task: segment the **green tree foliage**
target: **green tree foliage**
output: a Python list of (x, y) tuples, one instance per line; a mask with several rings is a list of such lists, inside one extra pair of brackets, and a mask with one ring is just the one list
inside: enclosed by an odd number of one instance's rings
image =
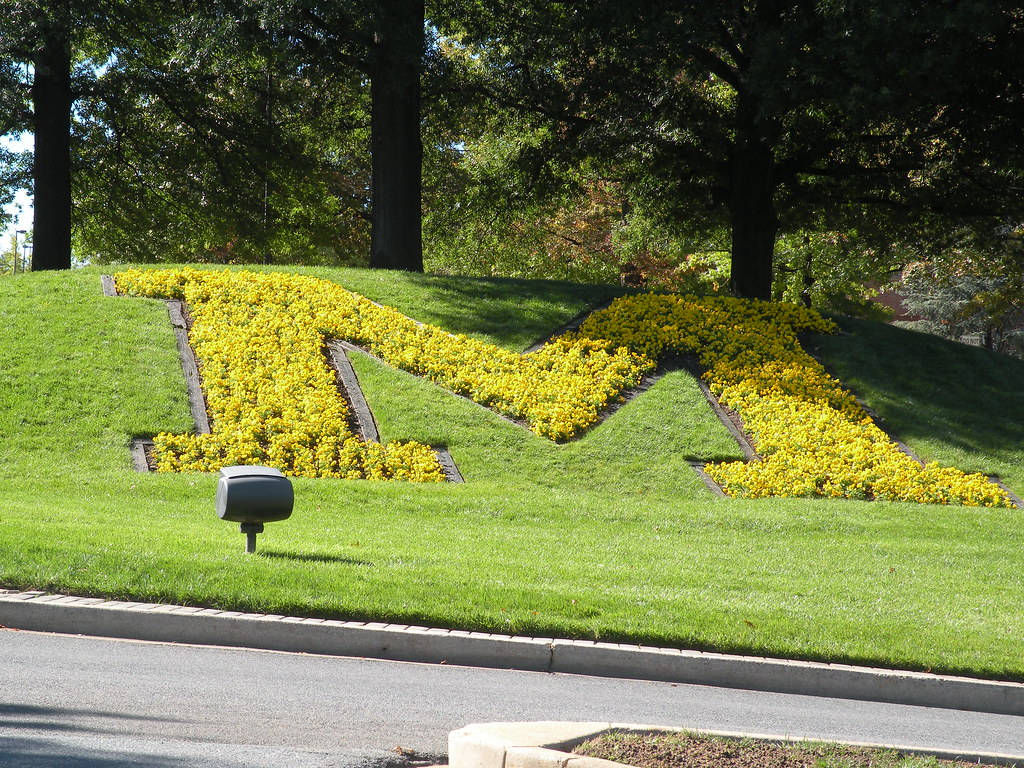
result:
[(896, 285), (910, 314), (919, 318), (901, 323), (907, 327), (960, 340), (971, 340), (991, 350), (1024, 356), (1024, 232), (1005, 228), (995, 234), (995, 242), (978, 243), (970, 238), (928, 260), (910, 264)]
[(169, 19), (137, 36), (130, 50), (116, 50), (98, 80), (95, 96), (79, 110), (80, 164), (76, 177), (77, 233), (80, 250), (95, 260), (201, 260), (235, 262), (278, 260), (314, 263), (352, 263), (368, 244), (368, 171), (364, 99), (359, 78), (344, 70), (327, 78), (308, 72), (271, 30), (240, 26), (236, 18), (219, 13), (193, 12)]
[(602, 166), (602, 175), (622, 179), (629, 195), (665, 223), (727, 234), (731, 243), (732, 289), (740, 295), (770, 297), (777, 236), (812, 231), (857, 232), (861, 241), (873, 235), (888, 243), (929, 230), (935, 221), (990, 227), (1018, 211), (1021, 196), (1008, 193), (1020, 182), (1019, 139), (1009, 130), (1021, 107), (1019, 69), (1012, 65), (1022, 28), (1021, 14), (1012, 4), (951, 0), (940, 2), (776, 2), (539, 3), (518, 1), (477, 3), (444, 20), (443, 29), (468, 51), (464, 87), (469, 92), (486, 95), (499, 110), (513, 111), (530, 127), (511, 154), (517, 170), (536, 190), (551, 191), (583, 157)]
[[(17, 61), (10, 50), (11, 42), (2, 36), (6, 34), (6, 28), (0, 25), (0, 40), (7, 40), (0, 44), (0, 107), (0, 136), (20, 134), (27, 129), (30, 116), (27, 103), (27, 88), (24, 65)], [(29, 183), (31, 169), (27, 158), (0, 145), (0, 228), (9, 224), (9, 218), (4, 209), (13, 201), (16, 190), (23, 188)]]
[(898, 244), (889, 244), (876, 238), (862, 236), (854, 230), (844, 232), (836, 231), (804, 230), (781, 235), (776, 241), (773, 298), (849, 315), (864, 316), (879, 320), (889, 320), (889, 312), (870, 299), (878, 292), (875, 286), (884, 282), (892, 271), (900, 266), (904, 251)]
[[(423, 64), (424, 31), (422, 2), (405, 1), (332, 3), (240, 1), (94, 4), (68, 0), (43, 4), (27, 1), (16, 3), (28, 18), (59, 19), (66, 38), (60, 48), (79, 64), (88, 87), (71, 89), (63, 101), (51, 99), (65, 123), (49, 133), (69, 146), (58, 154), (75, 160), (65, 164), (61, 189), (69, 201), (73, 177), (77, 250), (89, 260), (211, 259), (228, 261), (281, 260), (340, 263), (369, 260), (376, 266), (422, 270), (420, 231), (420, 75)], [(21, 57), (33, 60), (47, 36), (21, 35)], [(58, 208), (36, 182), (37, 212), (50, 213)], [(58, 152), (36, 153), (36, 165)], [(0, 88), (9, 79), (7, 69), (0, 71)]]

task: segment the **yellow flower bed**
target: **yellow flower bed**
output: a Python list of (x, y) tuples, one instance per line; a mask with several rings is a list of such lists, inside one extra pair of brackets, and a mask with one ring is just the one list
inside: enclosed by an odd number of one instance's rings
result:
[(386, 361), (515, 418), (523, 419), (537, 434), (556, 440), (570, 439), (597, 421), (601, 412), (669, 353), (697, 355), (709, 386), (725, 404), (740, 413), (763, 458), (752, 462), (723, 462), (706, 468), (728, 494), (736, 496), (825, 496), (1013, 506), (1005, 492), (982, 475), (929, 464), (923, 468), (903, 453), (870, 419), (847, 391), (799, 346), (798, 332), (834, 332), (834, 325), (814, 312), (794, 305), (732, 299), (649, 294), (622, 298), (586, 319), (578, 332), (564, 335), (532, 354), (521, 355), (414, 320), (327, 281), (298, 275), (182, 269), (122, 272), (116, 276), (118, 290), (130, 294), (184, 299), (194, 318), (190, 337), (198, 356), (213, 427), (212, 435), (159, 435), (155, 440), (160, 471), (209, 470), (229, 464), (266, 463), (294, 475), (432, 481), (444, 479), (432, 450), (416, 443), (380, 445), (362, 442), (350, 431), (346, 404), (338, 394), (324, 355), (324, 338), (342, 338), (365, 346)]
[(350, 431), (346, 404), (339, 394), (324, 355), (324, 338), (342, 338), (365, 346), (388, 362), (528, 423), (536, 433), (557, 440), (569, 439), (598, 420), (599, 414), (627, 388), (637, 384), (653, 362), (624, 350), (608, 351), (604, 342), (558, 339), (531, 355), (522, 355), (420, 323), (324, 280), (296, 275), (185, 269), (177, 270), (127, 270), (114, 276), (120, 293), (185, 300), (192, 315), (191, 342), (197, 354), (213, 432), (207, 435), (158, 435), (155, 441), (159, 471), (207, 471), (231, 464), (266, 463), (292, 475), (428, 481), (443, 480), (443, 473), (431, 449), (415, 443), (380, 445), (362, 442)]
[(726, 405), (740, 413), (762, 459), (750, 462), (727, 462), (707, 466), (707, 472), (729, 495), (748, 497), (783, 496), (823, 496), (1013, 507), (1008, 495), (986, 477), (931, 463), (923, 467), (900, 450), (872, 421), (849, 392), (800, 346), (797, 336), (800, 331), (834, 332), (834, 325), (813, 311), (792, 305), (718, 297), (701, 299), (674, 295), (643, 295), (618, 299), (607, 309), (592, 314), (582, 325), (577, 336), (603, 341), (610, 347), (626, 347), (656, 360), (666, 353), (695, 354), (705, 369), (708, 386)]
[(193, 318), (190, 340), (200, 362), (204, 392), (211, 417), (212, 434), (159, 434), (155, 439), (157, 471), (210, 471), (233, 464), (266, 464), (295, 476), (443, 481), (445, 476), (431, 447), (414, 443), (380, 445), (363, 441), (351, 432), (347, 404), (338, 394), (333, 371), (325, 364), (323, 336), (311, 321), (313, 307), (300, 296), (276, 294), (287, 287), (277, 281), (233, 280), (228, 273), (161, 271), (126, 271), (115, 276), (119, 292), (185, 299)]

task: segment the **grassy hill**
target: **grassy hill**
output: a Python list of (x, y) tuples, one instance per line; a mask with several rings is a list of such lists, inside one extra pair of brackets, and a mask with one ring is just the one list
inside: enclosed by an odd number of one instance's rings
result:
[[(1024, 679), (1024, 511), (808, 499), (716, 500), (693, 474), (686, 460), (739, 457), (739, 451), (705, 404), (691, 376), (674, 371), (576, 442), (557, 446), (427, 382), (358, 355), (354, 363), (384, 437), (448, 445), (468, 483), (442, 486), (295, 479), (296, 509), (289, 521), (268, 525), (255, 557), (243, 556), (243, 536), (213, 513), (214, 474), (145, 475), (132, 472), (127, 447), (131, 436), (191, 428), (187, 398), (165, 308), (159, 301), (102, 297), (98, 270), (0, 279), (0, 585), (293, 614), (372, 619), (529, 634), (609, 639)], [(966, 469), (996, 472), (1020, 495), (1024, 486), (1024, 362), (897, 329), (843, 320), (844, 334), (812, 339), (812, 349), (921, 455)], [(518, 350), (621, 289), (526, 281), (474, 280), (345, 270), (306, 269), (424, 321)]]

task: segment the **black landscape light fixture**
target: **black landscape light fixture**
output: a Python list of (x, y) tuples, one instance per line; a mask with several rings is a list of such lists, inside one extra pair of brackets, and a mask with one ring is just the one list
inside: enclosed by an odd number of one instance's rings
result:
[(294, 496), (291, 482), (283, 473), (275, 468), (255, 465), (251, 466), (230, 466), (220, 469), (215, 501), (217, 514), (221, 519), (240, 523), (240, 531), (246, 534), (246, 553), (255, 553), (255, 534), (264, 532), (264, 523), (287, 519), (293, 510)]

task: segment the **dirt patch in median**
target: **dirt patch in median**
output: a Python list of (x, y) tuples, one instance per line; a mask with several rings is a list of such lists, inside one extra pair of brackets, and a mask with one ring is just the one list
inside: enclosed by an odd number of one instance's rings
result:
[(573, 749), (576, 754), (606, 759), (641, 768), (923, 768), (936, 766), (962, 768), (977, 766), (978, 762), (941, 760), (933, 756), (903, 753), (899, 751), (828, 743), (784, 743), (769, 741), (732, 739), (682, 732), (660, 733), (612, 732), (587, 741)]

